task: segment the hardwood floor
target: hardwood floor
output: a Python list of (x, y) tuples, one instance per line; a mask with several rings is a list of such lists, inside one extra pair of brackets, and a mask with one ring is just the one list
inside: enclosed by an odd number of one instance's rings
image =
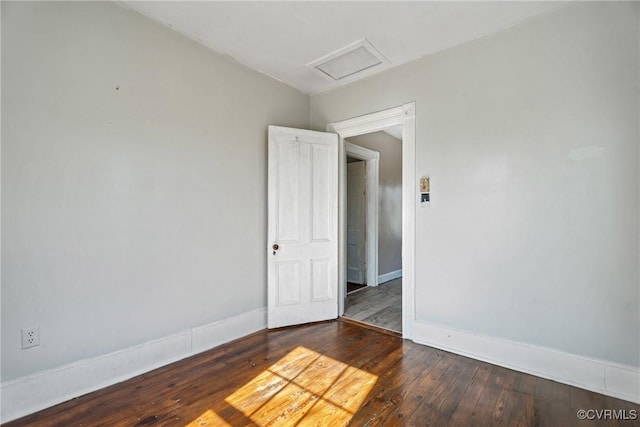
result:
[(345, 311), (344, 316), (351, 319), (370, 324), (386, 329), (397, 332), (402, 332), (402, 278), (398, 278), (382, 284), (376, 287), (367, 287), (352, 294), (348, 295), (345, 301)]
[(6, 426), (247, 426), (341, 426), (473, 426), (493, 425), (516, 426), (639, 426), (638, 420), (579, 421), (575, 413), (580, 409), (625, 411), (629, 418), (640, 406), (424, 346), (343, 321), (333, 321), (258, 333), (12, 422)]

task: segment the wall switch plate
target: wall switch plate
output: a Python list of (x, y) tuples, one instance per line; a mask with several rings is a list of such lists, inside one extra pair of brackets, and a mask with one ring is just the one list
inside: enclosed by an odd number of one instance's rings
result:
[(430, 207), (430, 177), (428, 176), (421, 177), (419, 182), (420, 192), (420, 207)]
[(36, 327), (24, 328), (21, 330), (22, 344), (22, 349), (25, 349), (41, 345), (40, 344), (40, 339), (39, 326), (34, 326)]
[(430, 193), (422, 193), (420, 199), (420, 206), (423, 207), (429, 207), (430, 205)]
[(420, 178), (420, 192), (423, 193), (429, 193), (430, 191), (430, 177), (426, 176)]

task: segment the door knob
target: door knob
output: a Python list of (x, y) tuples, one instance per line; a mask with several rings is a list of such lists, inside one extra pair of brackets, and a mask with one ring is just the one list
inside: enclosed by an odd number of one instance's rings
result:
[(279, 245), (277, 244), (273, 244), (272, 248), (273, 250), (273, 255), (275, 255), (277, 250), (279, 249)]

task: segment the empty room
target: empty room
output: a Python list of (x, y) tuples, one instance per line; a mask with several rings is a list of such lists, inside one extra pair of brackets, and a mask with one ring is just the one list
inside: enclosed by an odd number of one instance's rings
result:
[(7, 426), (297, 426), (640, 425), (640, 2), (425, 2), (1, 1), (1, 314), (0, 423)]

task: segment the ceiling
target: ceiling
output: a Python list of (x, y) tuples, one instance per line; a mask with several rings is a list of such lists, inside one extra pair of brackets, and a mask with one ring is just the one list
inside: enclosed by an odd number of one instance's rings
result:
[[(566, 2), (541, 1), (488, 2), (482, 1), (463, 2), (399, 1), (372, 2), (300, 1), (285, 2), (275, 1), (125, 1), (119, 2), (221, 53), (229, 55), (244, 64), (308, 94), (316, 94), (384, 70), (501, 30), (563, 6)], [(388, 60), (374, 69), (336, 81), (308, 65), (345, 47), (365, 39)]]

